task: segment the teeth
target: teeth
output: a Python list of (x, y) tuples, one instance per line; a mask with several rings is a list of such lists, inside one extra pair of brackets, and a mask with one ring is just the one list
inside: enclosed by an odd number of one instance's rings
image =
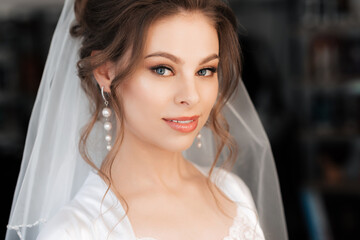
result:
[(185, 124), (193, 122), (195, 120), (178, 121), (179, 120), (169, 120), (172, 122), (180, 123)]

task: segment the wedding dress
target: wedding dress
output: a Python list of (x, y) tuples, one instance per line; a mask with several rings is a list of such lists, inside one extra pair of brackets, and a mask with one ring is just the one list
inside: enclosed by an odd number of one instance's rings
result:
[[(96, 172), (91, 171), (84, 184), (74, 199), (57, 213), (53, 219), (46, 223), (37, 240), (100, 240), (104, 239), (113, 240), (117, 239), (136, 240), (158, 240), (151, 237), (137, 238), (134, 232), (128, 217), (125, 215), (125, 211), (115, 195), (111, 190), (107, 192), (108, 186)], [(220, 190), (230, 199), (237, 204), (237, 214), (223, 240), (261, 240), (265, 239), (258, 220), (254, 203), (252, 199), (251, 194), (247, 187), (241, 179), (235, 175), (218, 168), (214, 171), (220, 177), (218, 181), (212, 179)], [(195, 165), (202, 174), (207, 175), (208, 169)], [(124, 220), (119, 220), (120, 216), (125, 216)]]

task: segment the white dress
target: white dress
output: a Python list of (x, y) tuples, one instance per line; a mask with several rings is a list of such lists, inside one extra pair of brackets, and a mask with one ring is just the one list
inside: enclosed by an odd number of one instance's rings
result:
[[(89, 176), (80, 190), (72, 201), (61, 209), (52, 219), (43, 226), (37, 240), (139, 240), (157, 240), (150, 237), (142, 238), (137, 238), (134, 233), (133, 229), (127, 216), (125, 216), (120, 222), (120, 218), (125, 215), (125, 211), (113, 192), (110, 190), (105, 194), (108, 188), (106, 184), (98, 174), (94, 172), (90, 172)], [(238, 205), (237, 214), (224, 240), (237, 240), (254, 239), (259, 240), (265, 239), (257, 217), (253, 201), (250, 192), (245, 184), (239, 177), (232, 173), (216, 168), (214, 172), (219, 171), (219, 174), (224, 176), (220, 182), (212, 180), (223, 193)], [(194, 165), (206, 176), (208, 169)]]

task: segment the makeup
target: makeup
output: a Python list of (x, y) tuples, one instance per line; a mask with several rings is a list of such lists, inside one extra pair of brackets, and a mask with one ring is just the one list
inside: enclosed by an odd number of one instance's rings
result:
[(187, 133), (191, 132), (195, 130), (198, 124), (198, 120), (199, 116), (193, 116), (191, 117), (185, 117), (167, 118), (163, 118), (163, 120), (173, 129), (182, 132)]

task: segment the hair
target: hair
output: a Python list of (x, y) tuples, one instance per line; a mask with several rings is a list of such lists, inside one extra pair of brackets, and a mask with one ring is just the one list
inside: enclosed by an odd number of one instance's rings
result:
[[(124, 116), (121, 95), (116, 91), (123, 81), (130, 76), (139, 61), (142, 54), (148, 30), (152, 23), (160, 19), (178, 14), (182, 12), (199, 12), (208, 18), (216, 29), (219, 41), (219, 65), (218, 69), (219, 89), (219, 96), (209, 116), (206, 126), (212, 130), (216, 145), (216, 154), (210, 170), (207, 182), (210, 187), (210, 177), (215, 167), (219, 161), (220, 155), (226, 146), (228, 156), (221, 166), (232, 167), (234, 165), (237, 153), (237, 147), (229, 132), (229, 126), (221, 111), (224, 106), (236, 90), (241, 74), (241, 52), (237, 35), (237, 21), (234, 14), (227, 4), (220, 0), (123, 0), (119, 1), (113, 0), (76, 0), (75, 7), (76, 22), (70, 30), (72, 36), (81, 38), (82, 42), (79, 54), (78, 73), (82, 86), (89, 98), (91, 103), (92, 118), (83, 130), (79, 144), (80, 153), (86, 162), (98, 170), (101, 175), (111, 183), (111, 168), (117, 152), (121, 145), (124, 134)], [(117, 69), (116, 77), (112, 81), (110, 86), (109, 101), (118, 121), (117, 131), (112, 150), (108, 153), (99, 170), (91, 160), (87, 150), (86, 143), (92, 129), (99, 118), (103, 102), (98, 85), (93, 76), (93, 70), (109, 61), (116, 63), (121, 62), (122, 66)], [(96, 50), (96, 54), (91, 53)]]

